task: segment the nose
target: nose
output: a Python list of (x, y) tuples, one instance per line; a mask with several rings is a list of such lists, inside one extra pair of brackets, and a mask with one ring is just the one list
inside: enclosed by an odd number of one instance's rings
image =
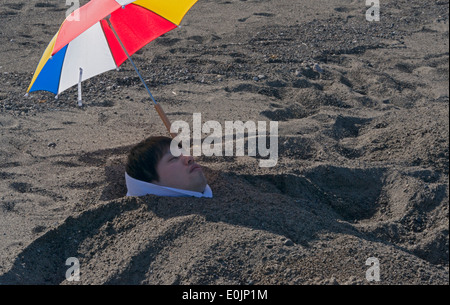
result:
[(184, 156), (183, 154), (183, 161), (185, 165), (190, 165), (194, 162), (194, 158), (191, 156)]

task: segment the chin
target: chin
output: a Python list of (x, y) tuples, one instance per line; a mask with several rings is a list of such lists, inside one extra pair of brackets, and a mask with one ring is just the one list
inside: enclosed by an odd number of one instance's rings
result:
[(206, 187), (206, 184), (194, 188), (192, 189), (197, 192), (203, 193)]
[(205, 176), (204, 176), (202, 172), (198, 177), (195, 177), (195, 179), (191, 185), (190, 184), (191, 190), (198, 192), (202, 192), (201, 193), (205, 190), (207, 183)]
[(205, 189), (207, 184), (205, 179), (205, 181), (192, 186), (192, 190), (198, 192), (203, 193)]

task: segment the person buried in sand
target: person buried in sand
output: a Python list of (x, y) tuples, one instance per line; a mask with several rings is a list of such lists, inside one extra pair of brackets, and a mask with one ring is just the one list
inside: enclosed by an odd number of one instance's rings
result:
[(125, 175), (127, 190), (127, 196), (143, 196), (149, 194), (173, 197), (203, 197), (212, 198), (212, 191), (207, 182), (202, 169), (194, 160), (192, 156), (182, 154), (178, 157), (173, 156), (170, 150), (171, 138), (162, 136), (150, 137), (133, 147), (128, 156)]

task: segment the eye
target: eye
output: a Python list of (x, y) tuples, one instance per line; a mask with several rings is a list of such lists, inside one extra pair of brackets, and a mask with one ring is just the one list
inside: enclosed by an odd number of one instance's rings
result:
[(172, 156), (169, 160), (169, 162), (173, 161), (178, 159), (179, 157)]

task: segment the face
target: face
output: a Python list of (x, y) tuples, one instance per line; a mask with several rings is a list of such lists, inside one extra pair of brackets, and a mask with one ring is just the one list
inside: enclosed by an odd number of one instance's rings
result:
[(192, 156), (187, 156), (181, 155), (177, 158), (171, 154), (170, 149), (167, 150), (157, 165), (156, 170), (159, 176), (159, 181), (153, 181), (152, 183), (163, 186), (199, 192), (203, 192), (206, 186), (207, 182), (201, 167), (195, 162)]

